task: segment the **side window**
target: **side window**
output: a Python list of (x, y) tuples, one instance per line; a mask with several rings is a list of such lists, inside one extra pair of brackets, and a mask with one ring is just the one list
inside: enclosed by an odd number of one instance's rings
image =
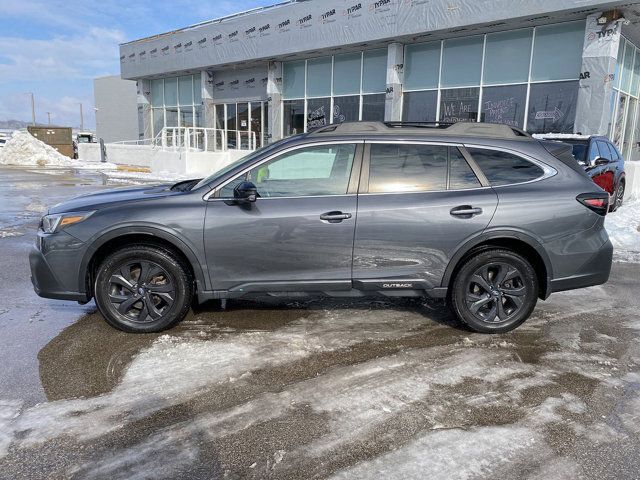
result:
[(593, 164), (597, 157), (601, 156), (600, 155), (599, 149), (597, 145), (597, 142), (592, 142), (590, 148), (589, 153), (589, 157), (588, 159), (590, 164)]
[(544, 170), (538, 166), (516, 155), (507, 152), (475, 148), (469, 148), (468, 150), (487, 178), (493, 186), (500, 186), (521, 183), (531, 181), (539, 178), (544, 175)]
[(449, 147), (449, 190), (457, 190), (478, 188), (482, 186), (480, 182), (457, 147)]
[(608, 146), (611, 153), (611, 159), (615, 161), (620, 159), (621, 157), (621, 155), (619, 151), (616, 146), (610, 143), (607, 143)]
[(221, 197), (232, 197), (234, 188), (245, 179), (252, 182), (256, 185), (259, 195), (264, 198), (277, 197), (296, 197), (326, 195), (346, 195), (356, 149), (356, 144), (338, 144), (302, 148), (283, 154), (252, 169), (244, 176), (238, 178), (231, 182), (221, 190)]
[(370, 149), (369, 186), (369, 193), (394, 193), (440, 191), (447, 189), (447, 170), (448, 146), (385, 144), (371, 144)]
[(610, 150), (607, 143), (603, 141), (597, 141), (598, 147), (600, 154), (601, 157), (608, 160), (612, 160), (613, 158)]

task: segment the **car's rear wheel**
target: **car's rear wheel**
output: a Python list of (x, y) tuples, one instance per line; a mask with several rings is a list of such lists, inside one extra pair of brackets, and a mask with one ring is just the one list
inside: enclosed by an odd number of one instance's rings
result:
[(96, 275), (95, 292), (96, 304), (108, 323), (118, 329), (129, 332), (140, 333), (147, 333), (163, 331), (173, 326), (185, 317), (189, 310), (193, 295), (193, 283), (188, 269), (178, 257), (171, 252), (159, 247), (140, 245), (119, 250), (108, 256), (101, 264)]
[(513, 251), (501, 249), (492, 249), (480, 252), (467, 258), (458, 271), (451, 288), (450, 301), (453, 311), (460, 320), (474, 330), (481, 333), (503, 333), (513, 330), (529, 318), (536, 305), (538, 296), (538, 283), (536, 272), (528, 260)]
[(620, 208), (623, 204), (625, 192), (625, 182), (620, 180), (617, 187), (614, 192), (614, 195), (612, 201), (613, 202), (612, 206), (611, 211), (614, 212)]

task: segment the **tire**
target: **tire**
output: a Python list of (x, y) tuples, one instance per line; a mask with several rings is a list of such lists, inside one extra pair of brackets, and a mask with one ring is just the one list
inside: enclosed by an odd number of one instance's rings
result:
[[(450, 304), (455, 315), (472, 330), (481, 333), (506, 333), (516, 328), (529, 318), (536, 305), (538, 296), (538, 280), (534, 268), (524, 257), (512, 251), (504, 249), (491, 249), (472, 254), (463, 262), (454, 279), (450, 293)], [(504, 276), (502, 281), (498, 281), (500, 276)]]
[(149, 333), (158, 332), (171, 328), (184, 318), (189, 311), (194, 293), (193, 280), (186, 265), (170, 251), (159, 247), (144, 245), (135, 245), (117, 251), (107, 257), (98, 268), (95, 285), (95, 299), (99, 310), (110, 325), (122, 331), (134, 333)]
[(623, 204), (625, 191), (625, 183), (622, 179), (618, 184), (618, 185), (614, 191), (614, 194), (612, 198), (612, 205), (610, 211), (614, 212), (620, 208)]

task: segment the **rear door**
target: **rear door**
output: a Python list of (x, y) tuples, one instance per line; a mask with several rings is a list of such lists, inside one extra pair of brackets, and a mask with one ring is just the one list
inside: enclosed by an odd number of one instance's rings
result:
[(461, 244), (487, 227), (497, 207), (497, 196), (479, 170), (465, 159), (461, 145), (418, 142), (373, 142), (366, 145), (358, 204), (358, 218), (355, 237), (353, 277), (355, 288), (379, 290), (400, 289), (426, 290), (439, 287), (450, 258)]

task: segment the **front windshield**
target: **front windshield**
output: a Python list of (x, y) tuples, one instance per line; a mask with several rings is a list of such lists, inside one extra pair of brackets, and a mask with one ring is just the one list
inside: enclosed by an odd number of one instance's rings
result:
[(277, 147), (281, 143), (275, 143), (261, 148), (233, 162), (220, 170), (213, 173), (213, 174), (202, 180), (191, 189), (196, 190), (208, 184), (213, 183), (216, 179), (225, 175), (244, 163), (268, 151)]

